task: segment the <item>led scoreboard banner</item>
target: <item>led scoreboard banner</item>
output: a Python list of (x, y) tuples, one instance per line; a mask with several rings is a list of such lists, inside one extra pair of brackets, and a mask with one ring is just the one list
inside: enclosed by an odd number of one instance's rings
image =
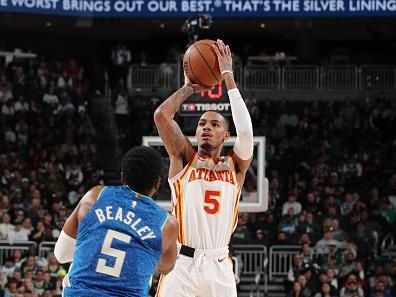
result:
[(0, 12), (8, 12), (36, 14), (60, 15), (78, 17), (128, 18), (133, 17), (155, 18), (170, 17), (190, 17), (195, 14), (209, 14), (213, 17), (232, 18), (265, 17), (351, 17), (396, 16), (396, 0), (0, 0)]
[(220, 112), (224, 115), (227, 116), (231, 115), (231, 108), (226, 88), (223, 82), (212, 90), (207, 92), (202, 92), (195, 94), (184, 103), (182, 105), (180, 109), (180, 116), (199, 116), (203, 113), (207, 111), (212, 110)]

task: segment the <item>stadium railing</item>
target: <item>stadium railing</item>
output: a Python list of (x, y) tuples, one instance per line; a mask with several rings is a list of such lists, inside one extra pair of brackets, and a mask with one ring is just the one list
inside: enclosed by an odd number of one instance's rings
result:
[(40, 257), (47, 258), (49, 254), (53, 253), (56, 242), (48, 241), (44, 241), (39, 244), (38, 254)]
[(178, 68), (176, 64), (170, 64), (164, 63), (157, 65), (132, 65), (130, 71), (130, 81), (132, 88), (148, 88), (169, 89), (175, 87), (178, 81), (174, 79), (177, 75)]
[(299, 254), (301, 250), (301, 246), (271, 246), (269, 250), (269, 281), (283, 280), (286, 276), (293, 262), (293, 258), (295, 254)]
[(267, 292), (267, 287), (268, 280), (266, 270), (267, 272), (268, 255), (267, 248), (263, 245), (236, 244), (232, 246), (233, 253), (233, 257), (237, 258), (238, 265), (237, 276), (239, 276), (241, 282), (247, 282), (254, 287), (256, 287), (257, 293), (260, 289), (259, 284), (261, 279), (264, 279), (264, 291)]
[[(326, 65), (322, 66), (312, 65), (287, 65), (282, 67), (278, 65), (248, 65), (244, 67), (241, 65), (235, 65), (234, 70), (235, 78), (241, 88), (256, 90), (259, 89), (265, 90), (272, 89), (391, 89), (396, 88), (396, 67), (389, 65), (364, 65), (359, 67), (355, 65)], [(145, 89), (149, 88), (166, 89), (174, 88), (183, 83), (183, 68), (178, 64), (168, 64), (165, 63), (157, 65), (132, 65), (129, 80), (129, 85), (133, 88), (140, 88)]]
[(315, 89), (319, 88), (319, 67), (315, 65), (291, 65), (289, 66), (284, 66), (282, 69), (282, 89)]
[(244, 67), (244, 88), (249, 89), (281, 89), (281, 67), (277, 66), (259, 66), (252, 65)]
[[(264, 279), (264, 291), (267, 292), (268, 286), (268, 282), (276, 282), (283, 281), (287, 276), (289, 270), (293, 262), (293, 258), (295, 254), (299, 254), (301, 250), (301, 246), (288, 245), (282, 246), (271, 246), (269, 250), (263, 245), (236, 244), (232, 246), (232, 259), (235, 264), (234, 270), (241, 283), (245, 282), (254, 287), (260, 290), (261, 279)], [(37, 243), (33, 241), (15, 241), (11, 243), (7, 240), (0, 240), (0, 263), (4, 263), (6, 258), (12, 255), (14, 250), (19, 249), (23, 252), (27, 252), (31, 246), (37, 247)], [(396, 256), (396, 248), (394, 235), (390, 234), (385, 237), (380, 246), (382, 256), (392, 258)], [(43, 241), (38, 245), (38, 256), (45, 258), (52, 252), (56, 242)], [(314, 248), (313, 251), (313, 259), (320, 255)]]
[(359, 79), (358, 81), (359, 76), (358, 67), (351, 65), (327, 65), (321, 67), (320, 72), (320, 89), (357, 89), (359, 86)]
[(363, 65), (359, 68), (360, 82), (360, 86), (358, 86), (362, 89), (391, 89), (396, 87), (396, 69), (394, 66), (384, 65)]
[[(282, 281), (286, 278), (290, 268), (293, 263), (293, 259), (294, 255), (301, 253), (301, 246), (288, 246), (274, 246), (270, 247), (269, 254), (269, 272), (268, 270), (269, 277), (269, 281)], [(321, 253), (314, 248), (312, 248), (312, 260), (318, 259), (324, 253)], [(346, 247), (338, 247), (338, 251), (344, 252)]]
[(14, 250), (21, 250), (22, 254), (23, 254), (29, 250), (31, 246), (35, 246), (37, 249), (37, 243), (33, 241), (15, 241), (11, 242), (8, 240), (0, 240), (0, 264), (4, 264), (6, 259), (11, 256), (13, 255)]

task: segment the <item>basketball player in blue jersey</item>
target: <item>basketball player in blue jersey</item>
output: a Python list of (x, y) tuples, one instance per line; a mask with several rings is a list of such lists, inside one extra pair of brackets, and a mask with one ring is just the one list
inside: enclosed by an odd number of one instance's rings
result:
[(225, 156), (221, 155), (224, 141), (230, 137), (228, 122), (221, 114), (211, 111), (204, 113), (199, 120), (196, 130), (198, 148), (196, 152), (191, 143), (181, 130), (174, 118), (182, 103), (195, 92), (203, 91), (204, 87), (191, 83), (186, 76), (185, 85), (160, 104), (153, 117), (170, 159), (169, 182), (172, 193), (173, 210), (179, 223), (179, 232), (178, 236), (179, 256), (173, 271), (160, 279), (156, 297), (236, 297), (237, 293), (232, 264), (228, 256), (228, 244), (237, 224), (239, 195), (253, 155), (253, 130), (249, 113), (234, 80), (232, 66), (232, 57), (230, 49), (219, 39), (213, 47), (218, 59), (220, 70), (227, 88), (237, 137), (233, 149)]
[(66, 222), (59, 238), (55, 246), (55, 256), (60, 263), (73, 262), (63, 283), (63, 297), (85, 297), (89, 296), (112, 297), (138, 297), (147, 296), (155, 268), (162, 274), (166, 274), (173, 269), (176, 259), (177, 251), (176, 242), (178, 226), (177, 220), (161, 208), (150, 197), (158, 190), (160, 183), (160, 177), (163, 166), (159, 153), (152, 148), (140, 146), (132, 149), (123, 156), (121, 167), (121, 176), (122, 186), (97, 186), (87, 192)]

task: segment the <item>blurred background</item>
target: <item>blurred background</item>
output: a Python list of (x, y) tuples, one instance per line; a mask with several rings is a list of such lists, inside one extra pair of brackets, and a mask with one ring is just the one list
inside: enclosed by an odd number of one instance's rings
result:
[[(265, 136), (265, 169), (253, 162), (242, 192), (242, 201), (257, 201), (257, 170), (264, 170), (269, 182), (269, 210), (262, 213), (241, 213), (231, 246), (239, 296), (386, 297), (396, 296), (396, 12), (395, 0), (340, 0), (304, 1), (204, 0), (200, 1), (158, 0), (145, 1), (51, 0), (46, 1), (0, 0), (0, 297), (48, 297), (61, 295), (61, 282), (69, 266), (58, 264), (52, 252), (65, 220), (88, 189), (97, 184), (119, 184), (120, 158), (129, 148), (142, 144), (142, 136), (158, 136), (153, 121), (153, 110), (184, 82), (181, 61), (187, 46), (199, 38), (223, 39), (233, 50), (234, 74), (252, 117), (255, 136)], [(196, 94), (182, 106), (178, 121), (186, 135), (194, 136), (197, 119), (208, 107), (231, 115), (225, 86), (219, 85), (210, 93)], [(168, 201), (169, 191), (165, 181), (157, 198)], [(157, 281), (155, 277), (150, 294), (154, 296)], [(159, 146), (166, 162), (166, 152)]]

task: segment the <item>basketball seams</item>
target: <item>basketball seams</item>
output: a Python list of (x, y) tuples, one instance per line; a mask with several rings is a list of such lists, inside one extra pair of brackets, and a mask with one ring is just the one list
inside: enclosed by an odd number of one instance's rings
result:
[[(204, 56), (201, 52), (198, 46), (196, 45), (194, 45), (196, 49), (205, 63), (207, 67), (210, 71), (210, 72), (216, 81), (218, 81), (218, 79), (210, 66), (206, 60)], [(211, 47), (208, 44), (204, 43), (201, 44), (204, 45)]]
[[(190, 71), (193, 76), (194, 76), (195, 80), (195, 82), (201, 85), (202, 86), (207, 87), (211, 87), (206, 84), (202, 83), (197, 77), (194, 72), (192, 65), (191, 59), (191, 55), (189, 53), (188, 58), (189, 66), (188, 68), (192, 71)], [(201, 56), (202, 58), (202, 55)], [(206, 64), (206, 61), (205, 62)]]

